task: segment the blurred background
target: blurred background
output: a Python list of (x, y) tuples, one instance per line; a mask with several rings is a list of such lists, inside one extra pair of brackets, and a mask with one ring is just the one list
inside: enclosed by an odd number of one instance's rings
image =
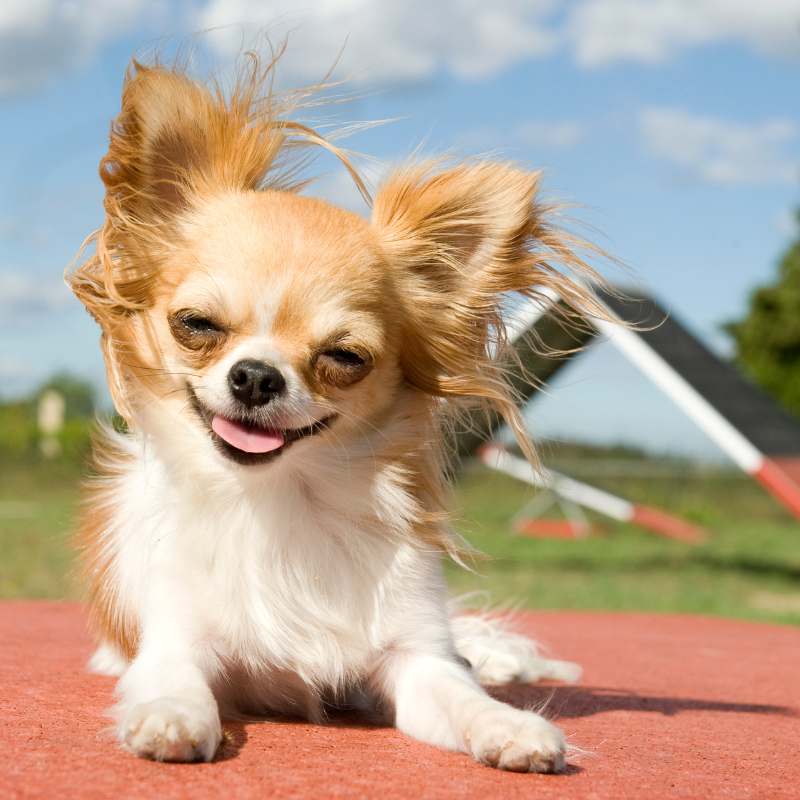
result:
[[(546, 196), (576, 204), (569, 213), (628, 268), (601, 267), (612, 282), (654, 296), (708, 351), (768, 393), (782, 414), (800, 425), (800, 108), (800, 3), (796, 0), (442, 0), (438, 2), (190, 0), (175, 3), (138, 0), (4, 0), (0, 13), (0, 433), (0, 597), (74, 597), (69, 538), (93, 415), (111, 413), (94, 324), (63, 285), (62, 274), (84, 239), (102, 221), (102, 193), (97, 171), (129, 58), (189, 49), (198, 74), (227, 70), (243, 47), (291, 38), (278, 75), (286, 88), (321, 80), (334, 64), (342, 101), (305, 119), (323, 125), (388, 119), (347, 139), (373, 181), (417, 149), (429, 154), (490, 154), (543, 170)], [(703, 543), (677, 541), (545, 492), (476, 462), (467, 462), (456, 487), (457, 528), (490, 557), (474, 573), (450, 572), (456, 590), (487, 589), (497, 601), (543, 607), (684, 610), (800, 623), (800, 523), (736, 463), (610, 342), (599, 336), (534, 398), (526, 414), (547, 466), (639, 506), (654, 507), (706, 532)], [(311, 192), (365, 214), (367, 210), (344, 172), (320, 158)]]

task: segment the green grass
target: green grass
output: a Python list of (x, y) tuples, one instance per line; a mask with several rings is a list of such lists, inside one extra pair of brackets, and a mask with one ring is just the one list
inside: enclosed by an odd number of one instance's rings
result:
[(73, 554), (70, 545), (70, 534), (75, 518), (80, 470), (73, 463), (53, 464), (28, 463), (23, 465), (13, 465), (4, 461), (0, 466), (0, 586), (0, 598), (36, 597), (41, 598), (74, 597), (76, 593), (71, 576)]
[[(455, 592), (487, 591), (494, 603), (543, 608), (601, 609), (696, 612), (800, 624), (800, 526), (752, 481), (735, 473), (696, 474), (687, 468), (682, 478), (644, 477), (589, 478), (592, 482), (636, 500), (668, 509), (706, 527), (712, 534), (706, 543), (693, 547), (594, 517), (600, 529), (590, 538), (567, 540), (525, 538), (511, 533), (511, 517), (531, 496), (531, 488), (479, 467), (467, 469), (455, 491), (456, 528), (488, 558), (475, 562), (475, 574), (448, 565), (447, 577)], [(13, 466), (4, 462), (0, 467), (0, 597), (74, 597), (77, 593), (69, 574), (72, 561), (69, 536), (77, 504), (78, 468), (72, 464), (30, 464)], [(567, 465), (574, 475), (588, 461)]]
[(689, 545), (656, 536), (629, 525), (616, 524), (599, 517), (591, 518), (599, 530), (588, 538), (567, 540), (532, 538), (512, 534), (512, 515), (532, 497), (530, 488), (478, 466), (466, 472), (456, 490), (457, 529), (488, 558), (475, 562), (476, 575), (448, 566), (448, 579), (455, 592), (486, 591), (494, 603), (541, 608), (601, 609), (702, 613), (800, 624), (800, 526), (752, 481), (735, 473), (716, 473), (704, 476), (688, 473), (683, 479), (629, 478), (594, 482), (629, 498), (670, 510), (706, 527), (711, 534), (705, 544)]

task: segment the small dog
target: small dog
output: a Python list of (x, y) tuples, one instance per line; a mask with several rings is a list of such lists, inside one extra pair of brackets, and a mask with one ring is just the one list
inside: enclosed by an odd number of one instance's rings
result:
[(462, 546), (446, 524), (443, 418), (468, 402), (488, 403), (505, 418), (531, 453), (502, 365), (503, 305), (509, 294), (555, 290), (582, 314), (599, 311), (580, 279), (591, 273), (569, 239), (548, 224), (548, 209), (537, 200), (538, 175), (501, 162), (411, 163), (395, 171), (378, 190), (370, 220), (299, 193), (297, 152), (321, 146), (338, 155), (362, 190), (364, 185), (346, 155), (315, 131), (289, 118), (295, 100), (279, 100), (269, 89), (272, 67), (252, 62), (229, 93), (195, 82), (179, 67), (131, 65), (100, 173), (106, 189), (104, 226), (91, 237), (96, 250), (68, 276), (72, 289), (100, 325), (110, 390), (128, 431), (104, 430), (95, 446), (97, 476), (88, 484), (80, 538), (92, 619), (101, 642), (90, 666), (120, 677), (115, 715), (120, 743), (138, 756), (169, 761), (211, 760), (222, 740), (221, 716), (280, 713), (322, 722), (331, 706), (382, 709), (401, 731), (422, 741), (469, 754), (480, 762), (511, 771), (557, 772), (565, 767), (565, 736), (542, 716), (497, 702), (478, 683), (576, 675), (574, 665), (538, 658), (534, 645), (477, 617), (450, 617), (440, 563), (444, 554), (458, 557)]

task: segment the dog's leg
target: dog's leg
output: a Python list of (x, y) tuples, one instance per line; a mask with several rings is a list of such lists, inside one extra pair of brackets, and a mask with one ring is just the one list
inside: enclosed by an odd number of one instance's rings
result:
[(468, 753), (481, 763), (507, 770), (526, 772), (559, 772), (565, 767), (565, 740), (561, 730), (536, 713), (519, 710), (491, 698), (477, 683), (469, 670), (453, 660), (441, 656), (396, 653), (384, 665), (384, 689), (394, 702), (396, 728), (415, 738), (442, 747)]
[(209, 685), (209, 678), (217, 665), (210, 648), (199, 644), (188, 635), (187, 627), (164, 611), (163, 618), (145, 626), (139, 652), (118, 683), (117, 690), (120, 700), (115, 708), (120, 742), (137, 756), (163, 761), (208, 761), (213, 758), (221, 739), (221, 727), (217, 703)]
[(481, 684), (497, 686), (515, 682), (533, 683), (546, 678), (573, 683), (579, 680), (582, 672), (580, 666), (571, 662), (552, 659), (543, 656), (534, 641), (513, 631), (504, 618), (479, 614), (463, 614), (451, 618), (451, 628), (456, 652), (470, 662), (474, 673)]

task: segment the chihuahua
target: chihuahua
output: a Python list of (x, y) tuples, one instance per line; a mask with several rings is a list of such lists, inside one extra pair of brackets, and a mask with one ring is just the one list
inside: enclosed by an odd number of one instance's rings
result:
[(540, 658), (533, 644), (478, 617), (451, 615), (440, 562), (466, 549), (447, 524), (446, 420), (457, 410), (484, 403), (505, 419), (530, 457), (534, 456), (506, 378), (505, 309), (513, 292), (534, 299), (554, 291), (581, 314), (600, 313), (583, 280), (592, 274), (570, 237), (550, 224), (551, 209), (538, 199), (539, 174), (504, 163), (476, 160), (457, 164), (411, 161), (388, 176), (376, 192), (370, 220), (300, 193), (307, 148), (325, 148), (341, 160), (363, 192), (364, 184), (345, 151), (291, 116), (306, 95), (278, 96), (271, 88), (274, 61), (264, 67), (254, 58), (229, 91), (191, 79), (182, 67), (132, 63), (100, 171), (105, 190), (103, 226), (87, 240), (94, 248), (68, 276), (71, 288), (100, 325), (110, 393), (126, 425), (101, 431), (95, 444), (95, 475), (87, 484), (79, 538), (91, 617), (99, 642), (91, 668), (119, 677), (114, 715), (120, 744), (138, 756), (167, 761), (212, 760), (222, 740), (221, 718), (278, 713), (322, 722), (333, 707), (372, 708), (409, 736), (508, 771), (557, 772), (565, 767), (566, 742), (561, 731), (539, 714), (505, 705), (487, 694), (480, 683), (576, 677), (575, 665)]

